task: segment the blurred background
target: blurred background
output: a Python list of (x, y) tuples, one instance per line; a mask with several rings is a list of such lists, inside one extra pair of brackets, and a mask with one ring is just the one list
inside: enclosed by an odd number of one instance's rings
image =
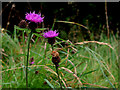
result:
[[(101, 32), (102, 34), (103, 32), (106, 36), (107, 34), (106, 18), (105, 11), (105, 2), (64, 2), (3, 2), (2, 5), (2, 26), (3, 28), (8, 30), (11, 32), (15, 31), (14, 30), (14, 25), (18, 25), (21, 20), (24, 19), (25, 19), (25, 15), (27, 12), (34, 11), (37, 13), (41, 12), (42, 16), (45, 16), (44, 21), (41, 26), (42, 27), (48, 28), (51, 29), (54, 22), (54, 20), (65, 21), (78, 23), (83, 25), (88, 28), (86, 29), (83, 27), (78, 26), (80, 25), (72, 24), (68, 23), (56, 22), (54, 26), (54, 31), (55, 29), (58, 30), (60, 33), (60, 35), (58, 35), (64, 39), (69, 39), (74, 42), (87, 40), (91, 40), (91, 39), (95, 40), (99, 40)], [(119, 3), (117, 2), (107, 2), (107, 8), (108, 22), (110, 33), (114, 34), (119, 33), (119, 20), (118, 22), (119, 17), (118, 13), (119, 13), (118, 9), (119, 7)]]

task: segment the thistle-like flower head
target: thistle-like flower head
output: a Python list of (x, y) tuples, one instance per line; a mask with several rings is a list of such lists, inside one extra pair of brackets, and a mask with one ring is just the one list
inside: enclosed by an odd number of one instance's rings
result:
[(26, 13), (25, 19), (26, 19), (32, 22), (39, 23), (43, 22), (44, 17), (41, 17), (41, 14), (36, 14), (35, 11), (33, 13), (29, 12), (31, 13)]
[(34, 58), (32, 58), (34, 57), (30, 58), (29, 64), (31, 65), (34, 64)]
[(52, 51), (51, 56), (52, 54), (52, 62), (58, 67), (59, 66), (60, 58), (59, 53), (56, 51)]
[(55, 31), (49, 30), (48, 32), (44, 32), (44, 35), (42, 35), (46, 38), (52, 38), (58, 36), (59, 32), (57, 33), (56, 29)]

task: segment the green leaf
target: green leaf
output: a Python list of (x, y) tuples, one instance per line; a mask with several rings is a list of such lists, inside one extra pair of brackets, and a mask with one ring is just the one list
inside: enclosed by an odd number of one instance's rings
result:
[(82, 76), (89, 74), (98, 70), (99, 69), (95, 69), (95, 70), (90, 71), (81, 75)]
[(20, 54), (15, 57), (18, 57), (27, 56), (24, 54)]
[(51, 88), (54, 88), (54, 86), (46, 79), (44, 79)]
[(16, 27), (17, 30), (21, 30), (24, 31), (22, 30), (29, 31), (31, 30), (26, 28), (21, 28), (17, 26)]
[(33, 33), (34, 35), (38, 37), (42, 37), (43, 36), (37, 33)]
[(48, 28), (37, 28), (36, 31), (38, 32), (39, 31), (43, 31), (47, 29)]

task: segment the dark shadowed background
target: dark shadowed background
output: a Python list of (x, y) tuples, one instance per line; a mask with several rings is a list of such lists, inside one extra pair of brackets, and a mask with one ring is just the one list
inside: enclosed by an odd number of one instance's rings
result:
[[(14, 25), (18, 25), (19, 22), (23, 19), (25, 19), (25, 16), (26, 12), (35, 11), (37, 12), (35, 13), (41, 12), (42, 16), (45, 16), (44, 20), (43, 25), (42, 27), (51, 28), (53, 24), (54, 19), (58, 20), (74, 22), (79, 23), (89, 28), (90, 32), (93, 32), (97, 37), (97, 33), (98, 35), (102, 32), (107, 33), (106, 26), (105, 7), (105, 2), (99, 2), (94, 3), (86, 2), (49, 2), (13, 2), (11, 3), (7, 2), (3, 2), (2, 5), (2, 11), (3, 9), (2, 16), (2, 22), (3, 28), (4, 28), (13, 32), (14, 26)], [(119, 20), (119, 3), (117, 2), (107, 2), (107, 8), (108, 20), (110, 31), (110, 32), (113, 31), (115, 35), (116, 33), (119, 29), (118, 30), (119, 23), (118, 18)], [(54, 29), (56, 29), (62, 33), (63, 34), (62, 37), (65, 38), (65, 39), (70, 37), (70, 33), (72, 31), (81, 30), (82, 35), (86, 36), (84, 38), (88, 39), (90, 37), (86, 34), (89, 33), (83, 28), (78, 29), (80, 28), (78, 26), (64, 23), (55, 23), (55, 25)], [(67, 36), (68, 34), (69, 36)]]

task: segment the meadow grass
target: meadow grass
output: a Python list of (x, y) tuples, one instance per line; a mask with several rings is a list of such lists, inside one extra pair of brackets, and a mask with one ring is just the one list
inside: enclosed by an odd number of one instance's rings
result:
[[(81, 42), (73, 43), (68, 40), (63, 40), (62, 38), (56, 37), (56, 42), (54, 46), (54, 49), (58, 51), (60, 54), (61, 60), (59, 68), (60, 78), (61, 79), (63, 88), (68, 88), (66, 87), (73, 88), (85, 88), (83, 87), (90, 88), (118, 88), (118, 41), (115, 36), (111, 35), (109, 41), (105, 35), (101, 34), (100, 38), (101, 37), (99, 41), (87, 42)], [(14, 35), (13, 33), (11, 37), (8, 33), (1, 33), (2, 35), (2, 84), (2, 88), (26, 88), (25, 73), (26, 58), (27, 52), (27, 39), (24, 35), (25, 29), (22, 30), (21, 35), (18, 35), (21, 33), (17, 33), (16, 28), (17, 28), (15, 25)], [(33, 34), (37, 36), (38, 37), (33, 40), (31, 40), (30, 49), (30, 54), (29, 58), (34, 57), (35, 62), (33, 65), (29, 65), (28, 68), (28, 77), (29, 87), (32, 88), (59, 88), (60, 86), (57, 76), (55, 68), (55, 66), (52, 62), (51, 50), (51, 46), (48, 44), (46, 39), (43, 38), (41, 34)], [(39, 71), (39, 73), (35, 75), (35, 71)], [(26, 30), (27, 35), (30, 32)], [(19, 40), (18, 36), (22, 36)], [(63, 45), (63, 43), (67, 43), (67, 45)]]

